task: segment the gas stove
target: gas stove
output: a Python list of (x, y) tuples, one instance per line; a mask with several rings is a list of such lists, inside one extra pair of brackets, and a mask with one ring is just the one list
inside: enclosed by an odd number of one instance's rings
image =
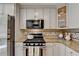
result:
[(42, 33), (35, 33), (37, 34), (31, 33), (33, 34), (29, 34), (34, 36), (33, 37), (32, 39), (26, 39), (23, 43), (24, 46), (45, 46), (45, 42), (46, 43), (43, 37)]
[[(29, 56), (43, 56), (43, 53), (45, 46), (46, 48), (45, 44), (46, 46), (45, 42), (46, 43), (43, 37), (42, 33), (33, 33), (29, 34), (32, 35), (28, 37), (23, 43), (24, 51), (24, 55)], [(33, 38), (30, 38), (31, 37)]]

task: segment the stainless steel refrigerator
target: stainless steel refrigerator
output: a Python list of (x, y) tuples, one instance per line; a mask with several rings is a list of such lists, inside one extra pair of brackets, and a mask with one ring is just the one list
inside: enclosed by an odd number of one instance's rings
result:
[(0, 52), (1, 50), (0, 55), (1, 56), (14, 56), (15, 54), (15, 17), (14, 16), (6, 15), (0, 15), (0, 41), (1, 39), (0, 44)]

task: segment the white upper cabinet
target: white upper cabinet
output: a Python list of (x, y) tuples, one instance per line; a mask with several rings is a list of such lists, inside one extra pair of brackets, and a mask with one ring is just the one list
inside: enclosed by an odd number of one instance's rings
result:
[(20, 26), (21, 28), (19, 29), (26, 29), (26, 20), (31, 20), (36, 18), (39, 19), (44, 19), (44, 29), (52, 29), (56, 27), (56, 13), (57, 13), (55, 8), (26, 8), (24, 9), (20, 9)]
[(43, 8), (41, 9), (42, 8), (37, 8), (36, 10), (35, 8), (35, 13), (37, 13), (37, 17), (38, 19), (42, 18), (43, 20)]
[[(43, 9), (39, 8), (27, 8), (27, 19), (35, 19), (35, 17), (39, 18), (37, 19), (43, 18)], [(36, 15), (36, 14), (37, 14), (38, 15)]]
[(26, 9), (20, 9), (20, 29), (26, 29)]
[(69, 24), (67, 24), (69, 28), (79, 28), (79, 4), (75, 3), (77, 4), (67, 4), (67, 23)]
[(27, 19), (26, 17), (27, 20), (34, 19), (35, 13), (35, 9), (31, 8), (27, 8), (26, 14), (27, 16), (26, 15)]
[(56, 24), (57, 12), (56, 13), (57, 10), (53, 8), (51, 9), (50, 10), (50, 17), (49, 15), (50, 19), (49, 17), (50, 25), (50, 29), (56, 28)]
[(44, 13), (43, 11), (44, 15), (44, 29), (54, 29), (56, 26), (56, 15), (57, 17), (56, 13), (57, 15), (56, 10), (55, 8), (44, 8)]
[(50, 28), (49, 21), (49, 9), (48, 8), (44, 8), (44, 29), (49, 29)]

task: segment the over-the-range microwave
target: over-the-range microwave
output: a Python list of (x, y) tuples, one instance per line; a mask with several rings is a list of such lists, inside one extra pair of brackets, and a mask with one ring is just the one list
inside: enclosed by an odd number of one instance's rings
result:
[(29, 29), (43, 29), (44, 27), (44, 20), (38, 20), (40, 19), (36, 20), (26, 20), (26, 28)]

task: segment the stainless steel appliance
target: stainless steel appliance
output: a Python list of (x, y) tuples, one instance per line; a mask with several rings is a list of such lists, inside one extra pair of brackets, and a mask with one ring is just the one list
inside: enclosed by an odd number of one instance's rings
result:
[(9, 56), (15, 56), (15, 17), (13, 16), (8, 15), (7, 26), (7, 51)]
[(3, 46), (7, 46), (4, 48), (6, 50), (2, 52), (4, 53), (0, 53), (4, 55), (2, 56), (8, 56), (6, 55), (10, 56), (14, 56), (15, 54), (15, 17), (14, 16), (6, 15), (0, 15), (0, 36), (1, 34), (0, 38), (1, 38), (5, 39), (3, 41), (5, 42), (1, 45)]
[(39, 19), (37, 20), (26, 20), (26, 28), (29, 29), (43, 29), (44, 27), (44, 20)]
[(45, 47), (46, 43), (45, 45), (45, 41), (43, 37), (42, 33), (33, 33), (29, 35), (33, 35), (33, 38), (31, 39), (26, 39), (23, 43), (24, 51), (24, 55), (29, 56), (43, 56), (43, 51)]

